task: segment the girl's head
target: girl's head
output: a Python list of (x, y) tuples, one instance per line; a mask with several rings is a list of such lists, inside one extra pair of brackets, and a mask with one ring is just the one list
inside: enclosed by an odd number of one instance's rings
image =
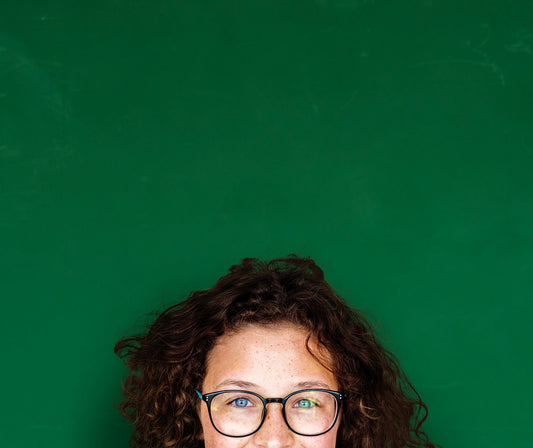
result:
[[(136, 427), (131, 441), (136, 447), (239, 448), (248, 446), (322, 448), (434, 447), (419, 428), (426, 415), (425, 407), (391, 355), (377, 342), (369, 324), (360, 314), (348, 307), (324, 279), (322, 270), (310, 259), (293, 256), (266, 262), (248, 258), (236, 265), (209, 290), (193, 292), (186, 300), (165, 310), (155, 321), (146, 334), (122, 339), (114, 349), (127, 363), (131, 371), (124, 384), (125, 397), (120, 410)], [(219, 417), (210, 418), (208, 408), (220, 404), (223, 397), (228, 397), (248, 414), (255, 407), (264, 408), (260, 398), (281, 398), (303, 389), (313, 389), (304, 396), (296, 394), (297, 402), (286, 399), (284, 420), (281, 403), (267, 403), (265, 419), (255, 434), (221, 435)], [(338, 409), (328, 412), (336, 417), (325, 433), (319, 435), (297, 434), (302, 425), (288, 406), (294, 406), (302, 416), (303, 408), (318, 405), (316, 395)], [(224, 395), (209, 405), (214, 392), (239, 389), (253, 394), (236, 396)], [(314, 389), (332, 391), (323, 393)]]

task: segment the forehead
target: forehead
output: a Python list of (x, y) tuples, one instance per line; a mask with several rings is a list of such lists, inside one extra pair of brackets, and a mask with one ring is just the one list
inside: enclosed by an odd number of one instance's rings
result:
[(314, 337), (309, 338), (306, 330), (291, 324), (277, 324), (275, 325), (248, 325), (220, 337), (216, 342), (207, 359), (206, 372), (204, 380), (204, 393), (216, 390), (243, 388), (253, 390), (260, 393), (274, 394), (281, 396), (301, 388), (316, 388), (337, 389), (337, 381), (330, 368), (330, 356), (324, 348), (320, 349)]

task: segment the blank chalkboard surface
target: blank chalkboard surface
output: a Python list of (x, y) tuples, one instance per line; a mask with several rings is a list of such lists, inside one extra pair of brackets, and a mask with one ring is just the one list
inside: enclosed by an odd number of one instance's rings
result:
[(233, 264), (245, 257), (271, 258), (293, 253), (314, 257), (340, 294), (371, 318), (385, 344), (393, 351), (431, 411), (425, 427), (431, 438), (445, 447), (531, 447), (533, 267), (533, 3), (528, 0), (354, 0), (242, 1), (156, 0), (2, 1), (0, 7), (0, 279), (2, 352), (0, 429), (2, 447), (127, 447), (130, 430), (114, 406), (120, 401), (123, 366), (113, 353), (114, 342), (142, 326), (146, 315), (211, 284)]

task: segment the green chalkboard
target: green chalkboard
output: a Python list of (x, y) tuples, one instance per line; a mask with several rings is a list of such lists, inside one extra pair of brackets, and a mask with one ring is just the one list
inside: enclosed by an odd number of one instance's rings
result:
[(350, 0), (248, 1), (152, 0), (2, 1), (0, 5), (0, 277), (2, 358), (0, 428), (2, 447), (127, 447), (130, 430), (114, 407), (120, 401), (123, 366), (113, 353), (114, 342), (143, 325), (145, 315), (212, 284), (232, 264), (247, 256), (270, 258), (293, 253), (314, 257), (338, 292), (376, 322), (381, 339), (393, 351), (431, 411), (425, 428), (432, 439), (446, 447), (531, 447), (533, 267), (533, 3), (528, 0)]

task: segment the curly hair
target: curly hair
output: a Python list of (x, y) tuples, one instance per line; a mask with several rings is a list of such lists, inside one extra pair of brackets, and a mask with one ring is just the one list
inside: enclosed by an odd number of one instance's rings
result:
[(120, 405), (120, 412), (133, 423), (134, 429), (130, 442), (135, 448), (200, 448), (204, 446), (195, 390), (200, 390), (206, 371), (207, 356), (220, 336), (249, 324), (269, 325), (288, 322), (303, 329), (331, 354), (332, 368), (342, 392), (346, 394), (336, 444), (337, 448), (375, 448), (434, 447), (421, 427), (427, 416), (427, 408), (400, 368), (396, 359), (378, 342), (368, 321), (344, 302), (324, 279), (323, 271), (311, 259), (291, 256), (266, 262), (249, 258), (230, 268), (229, 274), (221, 277), (211, 289), (191, 293), (187, 299), (163, 311), (145, 334), (120, 339), (114, 351), (130, 368), (123, 385), (125, 398)]

